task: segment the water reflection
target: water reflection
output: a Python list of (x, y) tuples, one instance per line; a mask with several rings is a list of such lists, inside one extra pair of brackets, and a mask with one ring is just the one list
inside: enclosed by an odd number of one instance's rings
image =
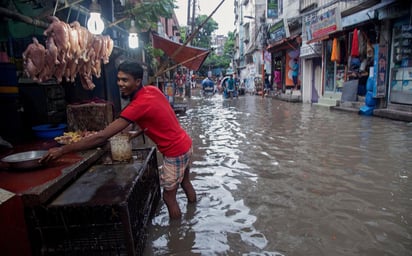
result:
[(152, 223), (145, 255), (335, 255), (411, 255), (412, 249), (412, 191), (410, 179), (412, 144), (412, 128), (405, 123), (312, 107), (307, 104), (291, 103), (253, 96), (246, 96), (230, 100), (223, 100), (218, 96), (208, 99), (193, 97), (190, 101), (190, 109), (178, 118), (194, 139), (194, 154), (192, 170), (192, 181), (197, 190), (199, 201), (196, 205), (187, 205), (184, 194), (180, 191), (179, 200), (184, 216), (180, 222), (169, 222), (166, 207), (162, 204)]

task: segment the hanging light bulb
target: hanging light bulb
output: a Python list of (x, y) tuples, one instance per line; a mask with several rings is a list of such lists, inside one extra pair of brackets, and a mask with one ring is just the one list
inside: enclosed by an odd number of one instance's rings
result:
[(129, 43), (129, 47), (133, 49), (139, 47), (139, 41), (137, 28), (135, 26), (135, 21), (133, 20), (131, 20), (131, 26), (129, 30), (129, 37), (128, 39)]
[(92, 0), (92, 3), (91, 3), (89, 8), (90, 12), (90, 17), (87, 23), (87, 27), (89, 31), (93, 34), (100, 34), (103, 32), (104, 28), (104, 23), (102, 19), (101, 18), (101, 7), (97, 2), (97, 0)]

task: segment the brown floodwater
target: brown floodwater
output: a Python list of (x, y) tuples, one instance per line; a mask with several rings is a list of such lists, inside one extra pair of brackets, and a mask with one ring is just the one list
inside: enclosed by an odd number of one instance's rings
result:
[(219, 94), (207, 99), (196, 96), (189, 99), (189, 107), (185, 114), (179, 116), (179, 120), (193, 138), (194, 151), (191, 178), (198, 195), (198, 203), (188, 205), (183, 191), (179, 190), (178, 198), (183, 214), (182, 220), (170, 222), (165, 205), (161, 202), (150, 227), (144, 255), (286, 255), (290, 256), (327, 255), (384, 255), (407, 256), (412, 254), (412, 124), (333, 110), (300, 103), (292, 103), (249, 95), (230, 100), (223, 100)]

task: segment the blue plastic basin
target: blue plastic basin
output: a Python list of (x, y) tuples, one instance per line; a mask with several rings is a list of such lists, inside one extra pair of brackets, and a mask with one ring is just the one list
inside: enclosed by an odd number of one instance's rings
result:
[(43, 124), (45, 125), (40, 125), (32, 127), (32, 129), (34, 132), (36, 137), (43, 139), (52, 139), (59, 136), (63, 135), (64, 132), (67, 126), (66, 124)]

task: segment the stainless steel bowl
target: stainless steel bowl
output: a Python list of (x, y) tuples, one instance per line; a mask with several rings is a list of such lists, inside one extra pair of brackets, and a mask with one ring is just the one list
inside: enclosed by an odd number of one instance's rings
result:
[(32, 151), (29, 151), (13, 154), (5, 157), (1, 159), (1, 161), (7, 164), (10, 168), (17, 169), (33, 169), (41, 166), (43, 165), (39, 163), (39, 160), (49, 151), (43, 150), (36, 150)]

